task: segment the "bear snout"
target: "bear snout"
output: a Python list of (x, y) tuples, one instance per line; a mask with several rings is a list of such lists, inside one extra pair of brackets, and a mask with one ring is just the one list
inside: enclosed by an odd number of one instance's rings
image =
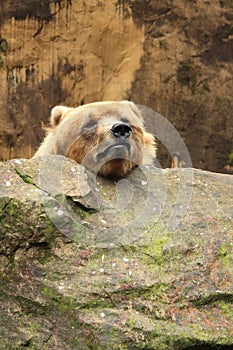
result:
[(110, 130), (111, 133), (116, 137), (121, 139), (125, 139), (129, 138), (132, 132), (132, 127), (131, 129), (130, 125), (123, 123), (115, 123)]

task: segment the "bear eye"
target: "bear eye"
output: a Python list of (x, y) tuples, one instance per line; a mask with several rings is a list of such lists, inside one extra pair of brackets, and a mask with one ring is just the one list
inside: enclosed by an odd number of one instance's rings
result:
[(85, 129), (90, 129), (96, 127), (97, 123), (97, 121), (92, 119), (90, 120), (89, 121), (85, 126), (84, 125)]

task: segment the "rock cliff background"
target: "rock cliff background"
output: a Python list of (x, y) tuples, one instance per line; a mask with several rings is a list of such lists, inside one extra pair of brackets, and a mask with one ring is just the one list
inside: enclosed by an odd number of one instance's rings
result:
[[(231, 0), (215, 0), (211, 1), (195, 0), (155, 0), (82, 1), (60, 0), (7, 0), (0, 3), (0, 77), (1, 81), (0, 96), (0, 160), (19, 157), (31, 157), (43, 137), (42, 127), (46, 124), (50, 109), (57, 104), (77, 105), (98, 100), (119, 99), (129, 99), (158, 111), (171, 121), (184, 139), (189, 150), (194, 167), (221, 172), (231, 172), (233, 161), (233, 120), (232, 116), (233, 104), (233, 4)], [(159, 158), (163, 166), (169, 166), (171, 162), (165, 149), (160, 147)]]

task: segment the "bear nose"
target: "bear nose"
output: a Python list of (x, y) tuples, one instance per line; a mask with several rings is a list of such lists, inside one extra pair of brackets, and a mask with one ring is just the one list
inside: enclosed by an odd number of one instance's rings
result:
[(113, 125), (110, 131), (115, 137), (123, 139), (129, 138), (132, 132), (132, 128), (127, 124), (123, 123), (117, 123)]

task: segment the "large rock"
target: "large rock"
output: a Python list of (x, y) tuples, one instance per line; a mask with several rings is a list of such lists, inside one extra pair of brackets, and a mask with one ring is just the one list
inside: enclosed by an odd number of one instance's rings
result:
[(191, 169), (176, 169), (164, 170), (146, 167), (134, 170), (127, 178), (117, 182), (95, 177), (79, 165), (60, 156), (50, 157), (31, 160), (13, 160), (0, 164), (0, 208), (1, 232), (0, 258), (1, 279), (0, 292), (1, 306), (0, 321), (0, 349), (7, 349), (87, 349), (216, 349), (230, 349), (233, 345), (233, 238), (232, 219), (233, 177)]

